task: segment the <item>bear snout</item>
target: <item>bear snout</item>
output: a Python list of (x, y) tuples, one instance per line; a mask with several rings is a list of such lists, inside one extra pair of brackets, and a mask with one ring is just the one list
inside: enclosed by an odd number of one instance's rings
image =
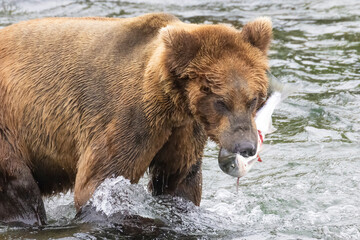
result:
[(257, 151), (257, 143), (258, 139), (256, 134), (255, 133), (254, 128), (252, 128), (247, 131), (241, 131), (233, 132), (229, 133), (229, 131), (224, 133), (220, 138), (219, 144), (221, 148), (226, 149), (227, 152), (233, 154), (238, 154), (245, 158), (250, 157), (255, 155)]
[(239, 153), (241, 156), (246, 157), (254, 156), (256, 153), (256, 148), (257, 142), (245, 141), (237, 144), (235, 144), (234, 153)]

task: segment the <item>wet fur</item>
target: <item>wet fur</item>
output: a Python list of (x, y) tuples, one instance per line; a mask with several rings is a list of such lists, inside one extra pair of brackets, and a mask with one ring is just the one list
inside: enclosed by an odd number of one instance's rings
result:
[[(271, 36), (271, 24), (266, 20), (249, 23), (246, 27), (250, 29), (243, 33), (223, 25), (203, 25), (185, 24), (168, 14), (149, 14), (140, 17), (125, 19), (91, 18), (51, 18), (18, 23), (0, 30), (0, 213), (0, 221), (18, 221), (33, 224), (44, 224), (46, 218), (40, 195), (48, 195), (74, 188), (76, 209), (80, 209), (88, 200), (96, 188), (105, 178), (122, 175), (135, 184), (149, 167), (151, 176), (149, 187), (155, 194), (170, 194), (182, 196), (199, 205), (201, 197), (201, 159), (208, 135), (217, 143), (230, 145), (239, 137), (232, 133), (235, 126), (249, 131), (249, 136), (254, 132), (253, 113), (246, 106), (254, 96), (266, 96), (267, 80), (265, 72), (268, 68), (266, 54)], [(227, 102), (227, 112), (222, 111), (220, 105), (214, 107), (213, 101), (220, 98)], [(11, 200), (23, 206), (12, 212), (6, 208)], [(30, 190), (34, 194), (28, 201), (23, 193)], [(265, 34), (265, 38), (255, 38), (260, 34)], [(209, 91), (204, 92), (204, 85)]]

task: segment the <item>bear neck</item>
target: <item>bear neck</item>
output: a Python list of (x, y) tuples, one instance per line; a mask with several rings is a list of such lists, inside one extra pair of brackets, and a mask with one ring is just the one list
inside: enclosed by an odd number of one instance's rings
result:
[(191, 113), (185, 91), (185, 88), (181, 88), (174, 84), (176, 79), (167, 69), (165, 63), (165, 55), (160, 46), (154, 52), (150, 58), (146, 68), (143, 85), (143, 99), (145, 107), (145, 113), (150, 121), (161, 127), (168, 125), (172, 127), (180, 127), (188, 124), (194, 120), (194, 118)]

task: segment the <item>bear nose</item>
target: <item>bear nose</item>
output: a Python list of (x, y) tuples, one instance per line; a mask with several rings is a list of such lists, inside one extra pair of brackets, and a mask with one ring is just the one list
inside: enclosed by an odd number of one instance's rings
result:
[(241, 155), (241, 156), (245, 157), (254, 156), (256, 153), (256, 148), (255, 144), (254, 144), (250, 142), (242, 142), (244, 143), (237, 144), (235, 148), (235, 151)]

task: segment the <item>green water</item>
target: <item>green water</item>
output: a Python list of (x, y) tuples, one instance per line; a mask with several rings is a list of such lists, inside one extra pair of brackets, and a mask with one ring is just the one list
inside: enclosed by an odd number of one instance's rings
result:
[(267, 137), (265, 150), (262, 154), (263, 163), (257, 163), (249, 174), (240, 181), (239, 191), (236, 190), (236, 180), (222, 173), (217, 164), (218, 147), (210, 141), (207, 146), (204, 161), (203, 199), (201, 207), (195, 207), (177, 200), (170, 205), (166, 199), (155, 199), (144, 190), (146, 179), (142, 180), (140, 185), (133, 186), (121, 181), (112, 189), (108, 185), (98, 193), (104, 203), (117, 196), (120, 200), (127, 196), (133, 196), (127, 205), (117, 203), (103, 207), (114, 212), (126, 211), (146, 217), (147, 221), (132, 220), (128, 223), (96, 224), (79, 223), (72, 220), (75, 214), (71, 192), (44, 200), (50, 225), (44, 228), (24, 228), (0, 226), (0, 239), (133, 239), (157, 238), (162, 239), (300, 239), (360, 239), (360, 46), (360, 2), (356, 0), (316, 0), (222, 1), (200, 0), (164, 1), (156, 0), (144, 1), (138, 0), (118, 1), (66, 0), (62, 1), (20, 0), (0, 0), (0, 27), (24, 20), (50, 16), (94, 16), (125, 17), (136, 16), (144, 13), (164, 11), (174, 14), (184, 21), (195, 23), (225, 23), (241, 28), (245, 22), (259, 16), (269, 16), (273, 19), (274, 39), (270, 53), (271, 70), (282, 82), (291, 84), (297, 91), (280, 105), (274, 115), (274, 125), (278, 130)]

